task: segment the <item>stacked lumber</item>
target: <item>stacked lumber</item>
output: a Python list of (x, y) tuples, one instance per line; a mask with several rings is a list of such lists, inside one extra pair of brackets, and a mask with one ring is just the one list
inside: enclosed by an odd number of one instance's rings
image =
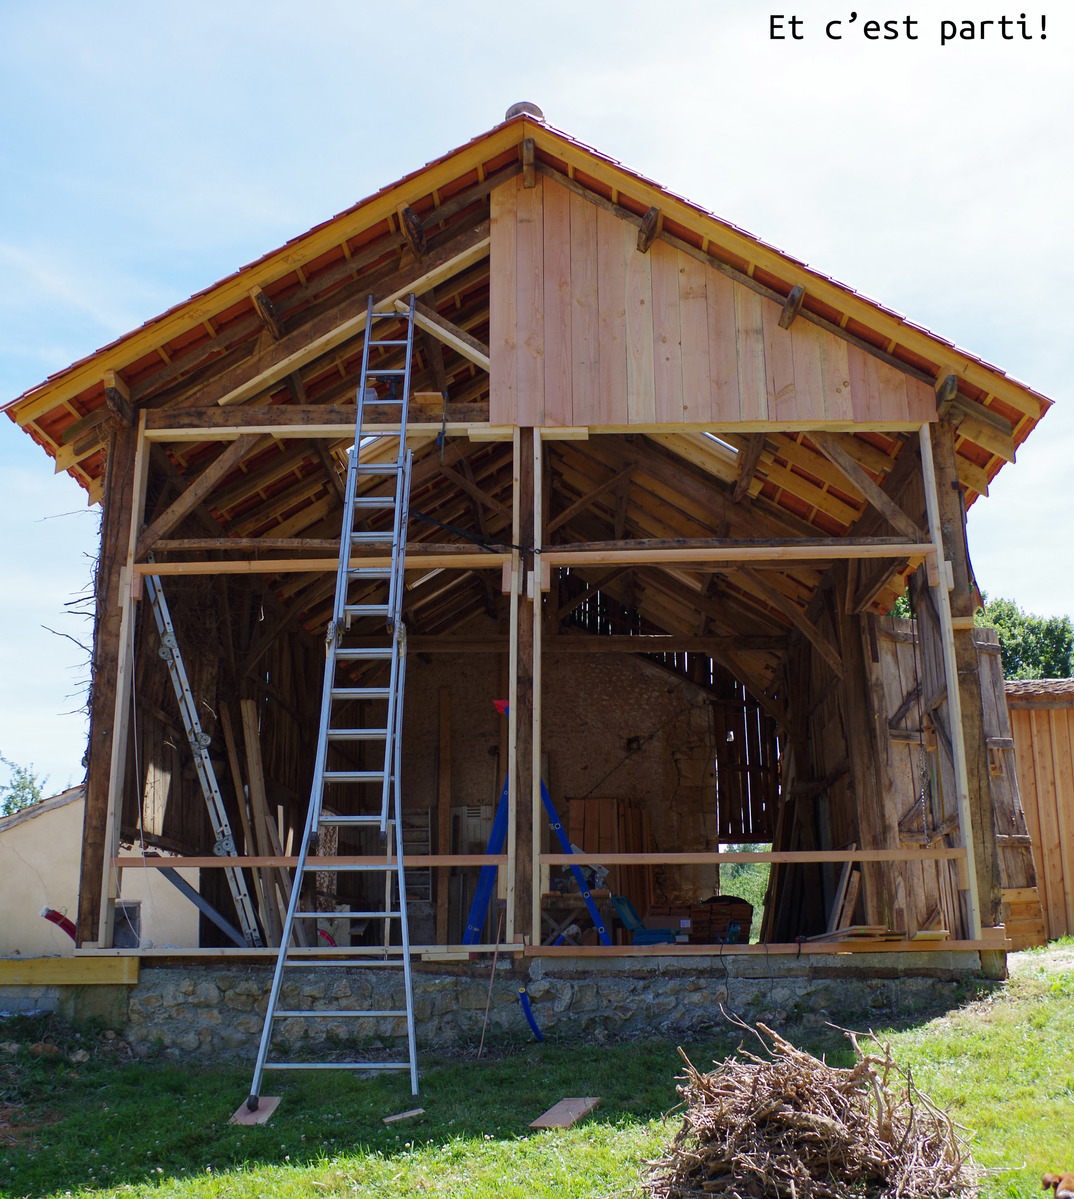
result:
[(1004, 908), (1004, 925), (1007, 937), (1011, 940), (1013, 951), (1044, 945), (1048, 939), (1039, 893), (1036, 887), (1022, 888), (1005, 888), (1001, 891)]
[[(587, 853), (643, 853), (652, 850), (648, 810), (622, 799), (607, 797), (589, 797), (581, 799), (569, 799), (567, 803), (567, 828), (571, 842)], [(612, 893), (628, 896), (638, 912), (645, 912), (651, 902), (653, 894), (653, 869), (651, 865), (613, 866), (610, 871), (609, 886)]]
[(700, 1074), (683, 1054), (687, 1069), (678, 1089), (687, 1106), (682, 1125), (670, 1148), (653, 1166), (653, 1175), (645, 1187), (655, 1199), (668, 1199), (705, 1194), (738, 1197), (768, 1195), (840, 1199), (893, 1196), (915, 1199), (977, 1196), (977, 1173), (959, 1127), (924, 1095), (893, 1060), (889, 1046), (874, 1045), (864, 1054), (854, 1034), (848, 1034), (858, 1059), (852, 1068), (835, 1068), (797, 1048), (760, 1023), (765, 1059), (741, 1050), (710, 1073)]
[(738, 925), (738, 934), (731, 943), (748, 943), (753, 914), (753, 905), (735, 896), (715, 896), (699, 904), (685, 905), (654, 905), (649, 907), (644, 919), (648, 928), (668, 928), (687, 937), (691, 944), (727, 944), (729, 926)]

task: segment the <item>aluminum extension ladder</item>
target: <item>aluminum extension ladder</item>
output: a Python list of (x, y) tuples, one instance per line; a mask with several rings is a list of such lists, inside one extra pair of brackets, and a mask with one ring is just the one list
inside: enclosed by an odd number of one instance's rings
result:
[[(310, 802), (247, 1106), (252, 1111), (258, 1108), (263, 1072), (270, 1069), (409, 1070), (414, 1095), (418, 1090), (412, 986), (400, 812), (401, 741), (406, 644), (401, 614), (412, 456), (406, 442), (416, 299), (411, 295), (407, 311), (376, 312), (370, 295), (367, 313), (354, 444), (348, 463), (335, 601), (326, 639), (326, 659), (316, 759)], [(383, 922), (383, 944), (370, 953), (340, 951), (315, 960), (318, 965), (348, 968), (403, 965), (405, 1010), (279, 1007), (286, 969), (312, 964), (309, 955), (296, 956), (291, 941), (295, 921), (339, 918)], [(362, 1036), (363, 1020), (406, 1017), (408, 1060), (370, 1061), (357, 1054), (345, 1060), (318, 1061), (270, 1059), (274, 1022), (287, 1019), (353, 1021), (357, 1038)], [(303, 880), (320, 870), (381, 874), (384, 878), (384, 908), (330, 913), (317, 911)], [(307, 866), (307, 857), (316, 852), (318, 829), (324, 824), (356, 829), (360, 840), (378, 829), (385, 860), (375, 865)], [(373, 461), (363, 448), (363, 414), (366, 402), (399, 404), (399, 432), (368, 439), (379, 449), (396, 438), (396, 454)], [(387, 530), (369, 530), (367, 517), (378, 512), (393, 513), (390, 566), (353, 566), (350, 557), (357, 546), (387, 541)], [(346, 645), (352, 623), (383, 616), (386, 628), (385, 645), (371, 648)], [(360, 665), (387, 664), (388, 684), (355, 686), (342, 674)], [(403, 368), (389, 370), (370, 364), (370, 349), (395, 353), (405, 347)], [(363, 722), (339, 716), (339, 709), (350, 702), (386, 712)], [(406, 338), (374, 338), (375, 324), (387, 320), (405, 322)], [(374, 749), (360, 769), (353, 767), (356, 750), (382, 744), (383, 754)], [(368, 381), (387, 380), (389, 397), (378, 396)], [(359, 482), (374, 477), (387, 484), (358, 493)], [(392, 922), (399, 921), (399, 944), (392, 944)]]
[[(209, 754), (210, 737), (202, 729), (165, 597), (160, 582), (151, 575), (145, 575), (145, 588), (161, 640), (160, 655), (166, 662), (184, 727), (192, 752), (198, 780), (205, 799), (215, 838), (213, 853), (219, 856), (237, 856), (237, 848)], [(248, 947), (261, 947), (263, 943), (258, 927), (255, 913), (241, 868), (228, 866), (224, 871), (234, 900), (243, 936)]]

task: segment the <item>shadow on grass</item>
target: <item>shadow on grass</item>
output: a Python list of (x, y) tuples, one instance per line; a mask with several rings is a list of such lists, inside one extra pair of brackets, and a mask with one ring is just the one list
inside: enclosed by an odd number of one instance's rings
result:
[[(534, 1042), (525, 1035), (493, 1045), (486, 1059), (421, 1057), (421, 1095), (415, 1102), (405, 1073), (361, 1078), (352, 1074), (317, 1071), (269, 1075), (264, 1093), (282, 1095), (282, 1103), (267, 1125), (241, 1128), (227, 1122), (248, 1092), (251, 1066), (185, 1067), (164, 1059), (120, 1062), (107, 1060), (108, 1043), (88, 1032), (78, 1036), (54, 1021), (35, 1028), (0, 1024), (0, 1040), (14, 1036), (21, 1042), (17, 1056), (2, 1064), (0, 1099), (28, 1130), (10, 1144), (0, 1143), (0, 1195), (21, 1196), (155, 1183), (253, 1166), (300, 1166), (326, 1162), (341, 1155), (374, 1154), (389, 1158), (411, 1147), (477, 1140), (514, 1140), (531, 1136), (528, 1123), (564, 1096), (600, 1095), (601, 1103), (589, 1120), (618, 1127), (648, 1123), (677, 1106), (676, 1078), (682, 1065), (675, 1040), (616, 1041), (610, 1044)], [(795, 1043), (839, 1066), (853, 1058), (845, 1038), (834, 1028), (792, 1025), (782, 1029)], [(700, 1070), (732, 1053), (740, 1043), (758, 1050), (744, 1031), (728, 1023), (708, 1040), (682, 1043), (683, 1050)], [(62, 1052), (53, 1058), (32, 1058), (27, 1044), (48, 1037)], [(387, 1127), (381, 1118), (421, 1105), (424, 1116)], [(90, 1061), (71, 1065), (80, 1047), (90, 1051)], [(921, 1024), (936, 1013), (921, 1013), (900, 1024)]]

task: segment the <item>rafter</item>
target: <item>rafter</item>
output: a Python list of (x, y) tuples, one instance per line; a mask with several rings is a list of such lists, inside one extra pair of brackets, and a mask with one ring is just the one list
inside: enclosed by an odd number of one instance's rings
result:
[(818, 448), (842, 473), (866, 499), (899, 532), (915, 541), (925, 540), (925, 536), (917, 525), (874, 481), (848, 452), (842, 443), (845, 435), (835, 435), (817, 431), (810, 434), (810, 439)]

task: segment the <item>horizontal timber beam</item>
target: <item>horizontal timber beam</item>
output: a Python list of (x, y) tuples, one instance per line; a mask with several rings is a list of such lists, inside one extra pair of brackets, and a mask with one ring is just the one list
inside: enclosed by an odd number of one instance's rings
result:
[[(338, 558), (247, 559), (227, 561), (211, 561), (134, 563), (133, 575), (159, 577), (183, 575), (244, 574), (272, 575), (290, 573), (334, 573), (338, 566)], [(462, 547), (458, 553), (449, 552), (449, 547), (431, 547), (427, 550), (408, 546), (404, 569), (420, 570), (441, 569), (501, 569), (503, 564), (511, 561), (511, 553), (506, 551), (485, 552)], [(351, 566), (385, 567), (391, 565), (390, 553), (351, 558)]]
[(630, 563), (721, 563), (750, 562), (756, 564), (811, 561), (824, 562), (835, 559), (907, 559), (920, 562), (935, 553), (931, 544), (880, 539), (835, 538), (831, 539), (800, 539), (791, 541), (702, 539), (663, 539), (599, 542), (547, 547), (537, 551), (550, 566), (620, 565)]
[[(215, 868), (274, 867), (296, 867), (299, 858), (292, 856), (253, 855), (247, 856), (213, 856), (161, 857), (119, 856), (112, 860), (118, 869)], [(432, 854), (424, 855), (407, 853), (405, 859), (406, 866), (425, 867), (478, 866), (506, 866), (508, 855), (462, 854)], [(307, 866), (312, 869), (327, 871), (349, 866), (396, 865), (398, 860), (393, 856), (386, 858), (383, 854), (379, 856), (311, 856), (306, 859)]]
[(966, 847), (933, 847), (863, 850), (764, 851), (616, 853), (541, 853), (540, 858), (541, 865), (707, 865), (727, 863), (740, 864), (760, 862), (792, 864), (860, 862), (931, 861), (962, 860), (966, 858)]
[[(230, 408), (204, 407), (153, 409), (147, 412), (146, 435), (149, 440), (162, 441), (231, 439), (249, 432), (265, 432), (277, 437), (337, 437), (355, 428), (357, 414), (355, 405), (304, 404), (274, 405), (242, 405)], [(399, 405), (367, 404), (364, 411), (363, 428), (378, 432), (381, 425), (392, 431), (398, 428)], [(447, 420), (449, 424), (488, 424), (488, 403), (448, 403)], [(425, 421), (440, 430), (444, 414), (442, 405), (421, 405), (412, 399), (409, 409), (408, 428)]]
[[(623, 636), (576, 634), (565, 634), (542, 637), (542, 651), (570, 654), (631, 653), (645, 654), (686, 653), (708, 654), (717, 650), (780, 652), (786, 649), (787, 638), (770, 635), (644, 635)], [(412, 653), (444, 653), (469, 654), (506, 652), (509, 642), (507, 636), (470, 637), (446, 635), (412, 635), (407, 638), (407, 652)], [(383, 644), (383, 640), (358, 639), (352, 642), (354, 648), (370, 648)]]

